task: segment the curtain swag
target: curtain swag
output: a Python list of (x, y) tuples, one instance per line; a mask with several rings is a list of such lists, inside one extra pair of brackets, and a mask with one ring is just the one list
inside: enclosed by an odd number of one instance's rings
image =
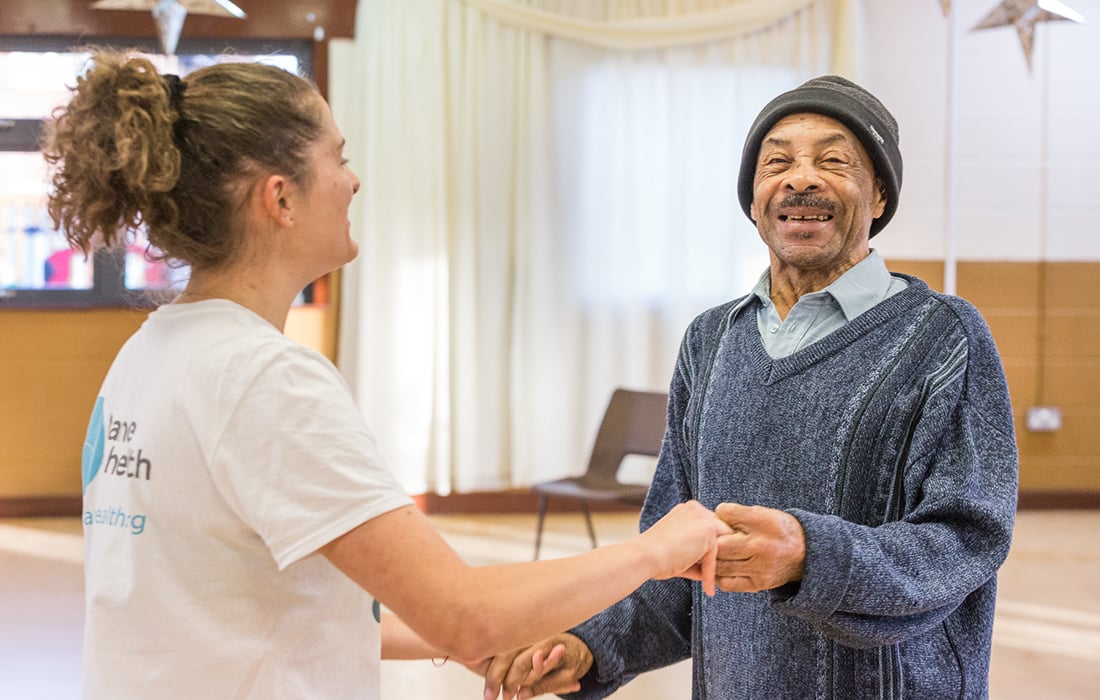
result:
[(652, 16), (641, 18), (606, 21), (591, 21), (530, 7), (517, 0), (460, 0), (463, 4), (478, 9), (503, 23), (556, 37), (563, 38), (607, 49), (646, 50), (694, 45), (735, 38), (774, 24), (819, 0), (743, 0), (721, 8), (670, 16)]

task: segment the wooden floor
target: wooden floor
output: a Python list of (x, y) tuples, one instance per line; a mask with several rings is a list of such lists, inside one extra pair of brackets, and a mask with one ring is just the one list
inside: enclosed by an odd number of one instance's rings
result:
[[(991, 696), (994, 700), (1067, 700), (1100, 697), (1100, 511), (1027, 511), (1019, 515), (1013, 548), (1001, 573), (992, 665)], [(0, 520), (0, 698), (7, 700), (67, 700), (79, 698), (82, 589), (80, 523), (75, 519), (35, 519), (31, 520)], [(433, 521), (468, 562), (479, 564), (524, 561), (533, 555), (534, 515), (477, 516), (433, 516)], [(383, 697), (396, 700), (481, 698), (481, 680), (453, 662), (437, 669), (428, 662), (385, 662), (383, 674)], [(690, 696), (690, 667), (684, 663), (640, 677), (615, 695), (616, 700), (687, 700)], [(588, 543), (579, 514), (550, 514), (543, 546), (543, 557), (562, 556), (586, 550)], [(605, 544), (628, 537), (634, 531), (636, 516), (629, 514), (595, 514), (596, 530)]]

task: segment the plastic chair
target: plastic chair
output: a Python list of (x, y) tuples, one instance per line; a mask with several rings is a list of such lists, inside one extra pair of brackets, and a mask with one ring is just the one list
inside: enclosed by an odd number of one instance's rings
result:
[(664, 436), (667, 417), (667, 393), (634, 391), (619, 388), (613, 392), (595, 439), (587, 470), (583, 475), (535, 484), (531, 488), (538, 496), (538, 519), (534, 559), (539, 558), (544, 522), (549, 496), (579, 499), (593, 549), (597, 546), (588, 503), (592, 501), (616, 502), (642, 506), (648, 489), (647, 485), (621, 483), (618, 479), (617, 473), (624, 458), (628, 455), (658, 456)]

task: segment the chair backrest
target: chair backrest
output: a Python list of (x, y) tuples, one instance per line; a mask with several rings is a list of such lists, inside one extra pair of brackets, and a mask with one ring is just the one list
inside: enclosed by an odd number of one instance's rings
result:
[(635, 391), (620, 388), (613, 392), (595, 439), (586, 475), (590, 479), (610, 482), (616, 480), (616, 475), (624, 457), (630, 455), (659, 456), (667, 421), (667, 393)]

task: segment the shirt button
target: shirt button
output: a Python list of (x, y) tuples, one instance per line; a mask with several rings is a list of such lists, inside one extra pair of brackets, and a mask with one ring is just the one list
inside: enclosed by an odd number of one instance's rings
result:
[(774, 325), (770, 328), (770, 332), (773, 334), (777, 333), (779, 329), (779, 325)]

